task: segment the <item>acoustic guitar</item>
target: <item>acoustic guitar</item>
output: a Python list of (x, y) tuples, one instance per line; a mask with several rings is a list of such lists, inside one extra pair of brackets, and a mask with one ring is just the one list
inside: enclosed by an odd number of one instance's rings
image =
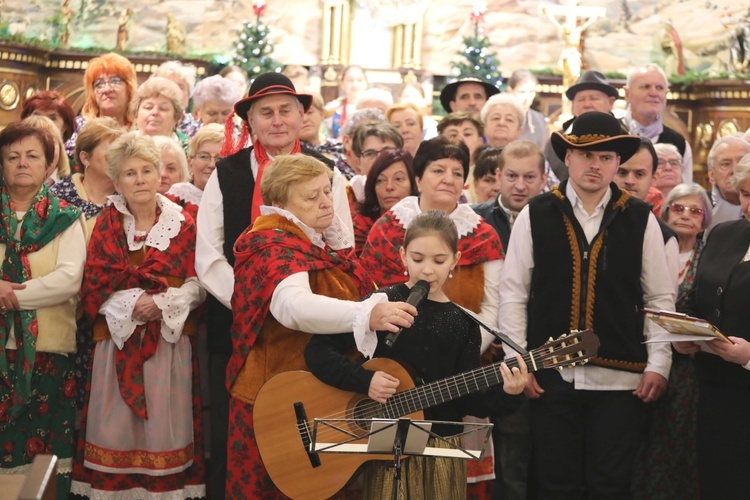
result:
[[(394, 456), (357, 453), (310, 453), (314, 419), (352, 419), (342, 424), (344, 432), (323, 427), (316, 438), (329, 443), (347, 442), (368, 432), (368, 423), (372, 418), (424, 420), (424, 409), (501, 384), (500, 362), (416, 387), (406, 369), (397, 362), (386, 358), (377, 358), (364, 363), (363, 367), (369, 370), (385, 372), (401, 380), (397, 391), (385, 404), (378, 403), (362, 394), (337, 389), (322, 382), (307, 371), (294, 371), (281, 373), (266, 381), (257, 395), (253, 411), (255, 435), (263, 462), (274, 484), (286, 495), (295, 500), (318, 500), (331, 497), (344, 487), (362, 464), (371, 460), (393, 460)], [(548, 342), (523, 356), (529, 372), (550, 368), (559, 368), (581, 364), (597, 354), (600, 339), (589, 330), (575, 331)], [(512, 368), (518, 364), (514, 358), (505, 362)], [(355, 444), (367, 444), (367, 438), (351, 441)]]

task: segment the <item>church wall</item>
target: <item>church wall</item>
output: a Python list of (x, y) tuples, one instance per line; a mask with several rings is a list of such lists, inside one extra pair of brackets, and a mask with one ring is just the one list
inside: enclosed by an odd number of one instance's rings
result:
[[(607, 72), (626, 72), (628, 67), (650, 61), (664, 62), (660, 45), (666, 22), (670, 18), (681, 39), (687, 68), (697, 70), (713, 69), (718, 73), (726, 68), (728, 31), (722, 24), (730, 16), (740, 17), (746, 13), (747, 6), (733, 0), (581, 0), (583, 5), (606, 8), (607, 16), (589, 28), (585, 38), (584, 60), (592, 67)], [(71, 7), (76, 13), (72, 21), (70, 46), (76, 50), (92, 47), (113, 48), (116, 42), (118, 19), (125, 3), (133, 9), (128, 50), (162, 52), (165, 48), (166, 14), (171, 12), (186, 29), (188, 54), (208, 53), (231, 56), (243, 19), (254, 19), (253, 4), (250, 0), (133, 0), (126, 3), (113, 0), (71, 0)], [(534, 0), (489, 0), (484, 18), (485, 29), (499, 57), (503, 72), (507, 74), (518, 68), (550, 69), (555, 67), (561, 46), (558, 30), (538, 9), (541, 2)], [(271, 34), (276, 46), (274, 57), (283, 64), (315, 65), (319, 63), (322, 25), (321, 0), (271, 0), (266, 5), (263, 21), (272, 26)], [(473, 1), (433, 0), (425, 10), (422, 55), (423, 69), (437, 75), (448, 75), (462, 43), (462, 37), (472, 33), (470, 18)], [(61, 0), (7, 0), (2, 8), (1, 19), (8, 23), (12, 31), (43, 39), (54, 37), (51, 20), (59, 10)], [(355, 42), (367, 41), (370, 34), (366, 24), (354, 31)], [(356, 11), (383, 2), (379, 0), (356, 0)], [(382, 33), (383, 26), (371, 29), (373, 33)], [(367, 61), (352, 61), (367, 66)], [(387, 51), (387, 44), (377, 44)]]

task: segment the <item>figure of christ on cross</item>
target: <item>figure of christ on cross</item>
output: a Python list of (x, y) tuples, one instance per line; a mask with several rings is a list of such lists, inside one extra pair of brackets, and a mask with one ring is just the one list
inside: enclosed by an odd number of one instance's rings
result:
[[(559, 62), (563, 75), (563, 85), (565, 91), (575, 83), (581, 75), (582, 57), (582, 37), (585, 30), (600, 18), (605, 16), (606, 12), (604, 8), (577, 6), (577, 0), (567, 0), (566, 5), (539, 4), (539, 13), (546, 15), (559, 29), (563, 37), (563, 46)], [(570, 103), (565, 97), (563, 92), (563, 115), (570, 115)]]

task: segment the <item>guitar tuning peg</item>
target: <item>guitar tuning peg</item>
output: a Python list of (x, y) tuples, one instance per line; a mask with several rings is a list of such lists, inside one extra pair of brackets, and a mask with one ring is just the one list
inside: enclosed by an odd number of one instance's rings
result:
[(556, 367), (555, 368), (555, 369), (562, 373), (563, 369), (563, 367), (562, 366), (558, 366)]
[(548, 339), (548, 341), (553, 341), (554, 339), (550, 336)]

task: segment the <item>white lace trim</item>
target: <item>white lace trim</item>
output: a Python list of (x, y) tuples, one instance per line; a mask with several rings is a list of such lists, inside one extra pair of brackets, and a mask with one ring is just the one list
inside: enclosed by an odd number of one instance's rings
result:
[(338, 215), (334, 213), (332, 224), (321, 234), (316, 231), (305, 224), (292, 213), (282, 208), (271, 206), (261, 205), (260, 210), (262, 215), (277, 214), (283, 216), (297, 225), (311, 241), (316, 246), (320, 248), (324, 248), (326, 243), (334, 250), (349, 248), (354, 246), (353, 236), (346, 230), (342, 221)]
[(93, 489), (90, 484), (74, 480), (71, 484), (71, 493), (73, 494), (85, 496), (92, 500), (108, 500), (112, 499), (123, 500), (141, 500), (145, 499), (156, 500), (179, 500), (187, 498), (202, 498), (206, 497), (206, 485), (185, 485), (182, 490), (166, 492), (150, 492), (143, 488), (138, 487), (127, 490), (119, 491), (108, 491)]
[(176, 343), (180, 337), (186, 320), (190, 312), (190, 301), (185, 291), (180, 288), (169, 287), (166, 292), (153, 295), (153, 300), (162, 313), (161, 335), (168, 343)]
[(101, 307), (99, 312), (104, 314), (113, 341), (118, 349), (122, 349), (124, 344), (134, 332), (137, 326), (145, 324), (147, 322), (134, 319), (132, 313), (137, 301), (145, 291), (139, 288), (115, 291)]
[(181, 207), (160, 194), (156, 194), (156, 198), (157, 206), (162, 210), (158, 220), (154, 225), (149, 232), (145, 242), (135, 242), (134, 237), (136, 233), (135, 226), (135, 221), (133, 215), (129, 212), (125, 198), (119, 194), (115, 194), (108, 197), (117, 210), (124, 215), (124, 227), (127, 239), (129, 250), (134, 251), (140, 250), (145, 245), (150, 246), (158, 250), (163, 251), (169, 246), (171, 239), (179, 234), (181, 223), (185, 220), (182, 211)]
[(353, 324), (353, 334), (358, 351), (368, 358), (372, 358), (377, 346), (378, 341), (377, 336), (375, 331), (369, 328), (369, 323), (371, 312), (375, 305), (389, 301), (387, 295), (383, 293), (373, 293), (370, 297), (363, 301), (357, 303)]
[(354, 175), (349, 181), (353, 193), (355, 197), (358, 202), (363, 202), (365, 197), (365, 185), (368, 178), (364, 175)]
[[(482, 222), (482, 218), (467, 204), (458, 204), (456, 209), (448, 215), (456, 225), (459, 239), (471, 234)], [(416, 216), (422, 213), (419, 203), (419, 198), (415, 196), (408, 196), (393, 206), (391, 210), (400, 224), (405, 228), (411, 223)]]
[(198, 188), (193, 184), (189, 182), (179, 182), (181, 183), (176, 183), (171, 186), (167, 193), (192, 204), (199, 206), (202, 197), (203, 191)]
[[(34, 464), (25, 464), (20, 466), (11, 468), (0, 468), (0, 475), (26, 475)], [(72, 468), (73, 458), (57, 459), (57, 475), (63, 475), (72, 473)]]

